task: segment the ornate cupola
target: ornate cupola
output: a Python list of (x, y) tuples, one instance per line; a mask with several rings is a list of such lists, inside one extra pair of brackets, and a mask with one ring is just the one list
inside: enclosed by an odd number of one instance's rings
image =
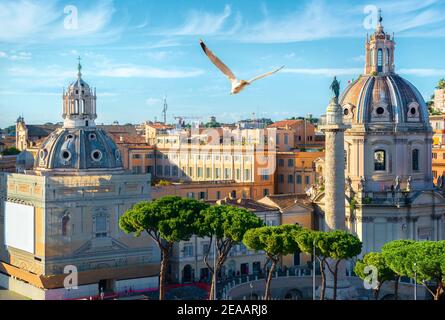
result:
[(379, 10), (378, 24), (375, 32), (369, 37), (367, 37), (365, 46), (366, 48), (366, 55), (365, 74), (379, 75), (384, 74), (391, 74), (395, 72), (394, 57), (395, 44), (394, 40), (394, 36), (385, 33), (382, 23), (383, 19), (381, 15), (381, 10)]
[(97, 117), (96, 112), (96, 94), (82, 78), (80, 59), (79, 57), (77, 80), (70, 84), (66, 92), (63, 93), (63, 114), (64, 126), (51, 133), (41, 145), (36, 162), (35, 171), (38, 173), (48, 175), (75, 175), (110, 174), (123, 173), (123, 164), (120, 152), (117, 146), (110, 136), (102, 129), (96, 126), (94, 121)]
[(97, 118), (96, 109), (96, 90), (91, 89), (87, 83), (82, 78), (82, 72), (81, 74), (82, 67), (80, 63), (80, 58), (79, 56), (77, 80), (70, 84), (66, 92), (63, 92), (63, 112), (62, 116), (64, 120), (64, 128), (91, 127), (95, 127), (95, 122), (93, 121)]

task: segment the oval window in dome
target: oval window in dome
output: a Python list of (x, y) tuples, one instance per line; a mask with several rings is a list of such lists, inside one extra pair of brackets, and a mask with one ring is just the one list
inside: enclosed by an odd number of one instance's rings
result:
[(376, 113), (380, 115), (382, 115), (385, 111), (383, 107), (379, 107), (376, 109)]
[(96, 149), (92, 151), (91, 156), (94, 162), (95, 161), (100, 161), (102, 158), (102, 153), (101, 151)]
[(116, 148), (115, 155), (116, 159), (119, 160), (120, 160), (121, 154), (120, 156), (120, 151), (117, 149)]
[(62, 150), (61, 156), (62, 160), (67, 161), (69, 161), (71, 157), (71, 152), (68, 150)]
[(40, 150), (40, 157), (42, 160), (46, 158), (47, 152), (46, 150)]
[(90, 133), (89, 135), (89, 139), (92, 140), (96, 140), (96, 134), (94, 133)]
[(343, 112), (346, 117), (349, 113), (349, 109), (345, 108)]
[(417, 111), (416, 112), (416, 108), (412, 107), (410, 110), (411, 115), (415, 115)]

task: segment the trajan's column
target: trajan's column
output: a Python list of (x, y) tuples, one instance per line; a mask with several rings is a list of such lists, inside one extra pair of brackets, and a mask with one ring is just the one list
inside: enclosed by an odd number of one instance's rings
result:
[[(345, 230), (345, 170), (344, 147), (344, 131), (347, 129), (343, 122), (342, 109), (338, 102), (340, 87), (339, 83), (335, 76), (330, 88), (335, 93), (327, 108), (325, 123), (321, 126), (321, 130), (325, 133), (325, 154), (324, 177), (325, 188), (324, 205), (324, 219), (325, 231), (338, 230)], [(354, 291), (346, 277), (346, 273), (345, 262), (339, 264), (339, 270), (337, 278), (337, 299), (350, 299), (354, 296)], [(325, 297), (330, 300), (333, 296), (333, 277), (327, 268), (326, 271), (326, 288)], [(332, 266), (334, 261), (328, 261)]]

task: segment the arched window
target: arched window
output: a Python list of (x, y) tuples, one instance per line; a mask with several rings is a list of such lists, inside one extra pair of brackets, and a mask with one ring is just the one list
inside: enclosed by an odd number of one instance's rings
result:
[(79, 101), (77, 98), (75, 101), (74, 112), (74, 114), (78, 114), (79, 112)]
[(378, 52), (377, 58), (377, 62), (378, 72), (382, 72), (383, 70), (383, 53), (382, 49), (379, 49)]
[(414, 149), (412, 152), (412, 170), (414, 171), (418, 171), (419, 169), (419, 151), (418, 149)]
[(62, 236), (67, 236), (68, 234), (68, 225), (70, 220), (69, 215), (64, 215), (62, 219)]
[(385, 150), (383, 150), (379, 149), (381, 150), (376, 150), (374, 153), (374, 165), (375, 171), (385, 171), (386, 169), (386, 154)]
[(390, 51), (387, 47), (386, 52), (386, 62), (389, 68), (390, 64)]
[(85, 101), (83, 98), (81, 101), (81, 109), (80, 113), (83, 114), (85, 114)]

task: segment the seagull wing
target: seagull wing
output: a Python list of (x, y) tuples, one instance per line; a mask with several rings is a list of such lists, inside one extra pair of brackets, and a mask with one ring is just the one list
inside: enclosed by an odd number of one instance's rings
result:
[(215, 56), (211, 50), (207, 48), (207, 47), (201, 39), (200, 44), (203, 50), (208, 57), (214, 65), (224, 73), (231, 81), (236, 80), (236, 78), (232, 71), (217, 57)]
[(253, 82), (261, 79), (271, 75), (279, 71), (285, 67), (283, 66), (281, 66), (281, 67), (273, 71), (268, 72), (258, 76), (248, 81), (250, 83), (252, 83)]

